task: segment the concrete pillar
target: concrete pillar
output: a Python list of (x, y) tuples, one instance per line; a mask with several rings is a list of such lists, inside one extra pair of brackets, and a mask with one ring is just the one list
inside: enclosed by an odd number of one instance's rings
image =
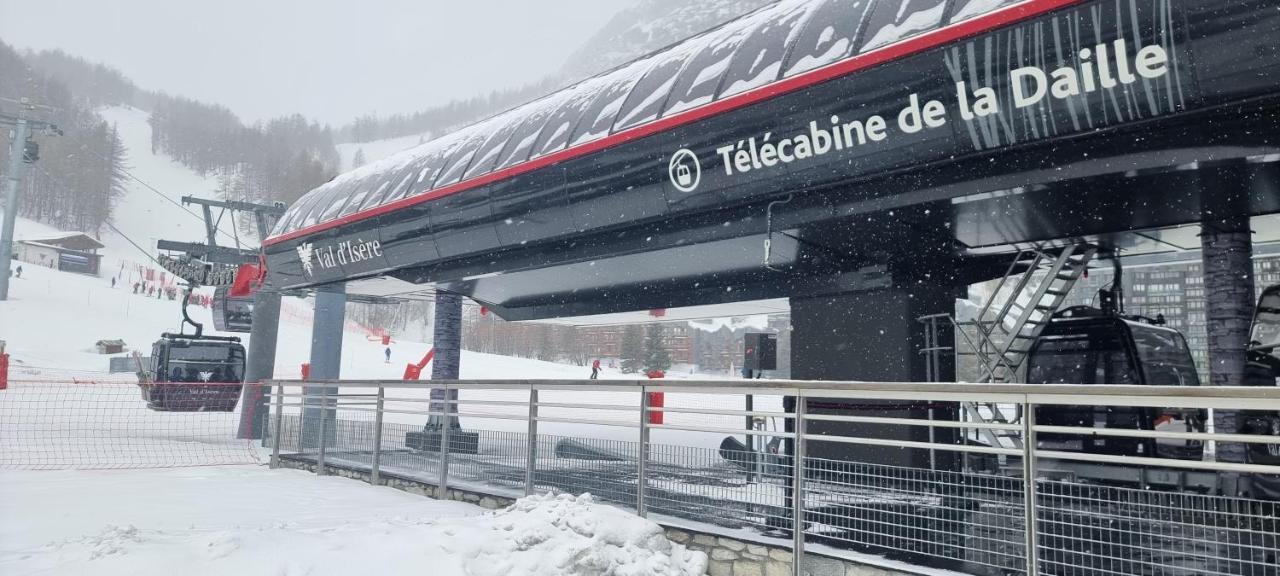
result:
[[(1248, 209), (1250, 178), (1245, 165), (1233, 165), (1205, 170), (1202, 194), (1202, 213), (1204, 217), (1201, 228), (1202, 261), (1205, 293), (1205, 314), (1210, 384), (1217, 386), (1246, 386), (1247, 348), (1253, 313), (1255, 294), (1252, 260), (1252, 242)], [(1245, 445), (1238, 443), (1218, 443), (1216, 460), (1226, 462), (1244, 462), (1246, 457)], [(1236, 433), (1239, 429), (1238, 415), (1235, 411), (1216, 410), (1214, 416), (1215, 431), (1219, 433)]]
[(252, 314), (253, 320), (249, 343), (245, 381), (241, 402), (241, 417), (238, 438), (264, 439), (269, 411), (269, 389), (255, 384), (274, 376), (281, 298), (279, 292), (263, 289), (255, 294)]
[[(458, 380), (460, 373), (460, 362), (462, 323), (462, 296), (438, 291), (436, 294), (433, 345), (436, 353), (433, 361), (431, 380)], [(440, 428), (440, 418), (434, 416), (429, 420), (428, 428)], [(443, 399), (442, 390), (432, 390), (433, 401)], [(457, 429), (459, 425), (456, 418), (450, 417), (449, 422), (450, 429)], [(432, 410), (455, 411), (449, 404), (438, 407), (433, 407)], [(458, 390), (450, 390), (449, 400), (457, 400)]]
[[(340, 370), (346, 298), (344, 288), (340, 285), (317, 288), (315, 295), (315, 306), (312, 331), (310, 359), (310, 375), (312, 380), (335, 380), (340, 378)], [(321, 411), (321, 398), (312, 398), (305, 403), (316, 407), (304, 408), (302, 431), (304, 448), (318, 447)], [(335, 435), (336, 413), (332, 410), (326, 410), (324, 414), (327, 441), (331, 443)], [(330, 394), (337, 394), (338, 386), (324, 388)], [(312, 394), (321, 394), (322, 388), (311, 388)]]

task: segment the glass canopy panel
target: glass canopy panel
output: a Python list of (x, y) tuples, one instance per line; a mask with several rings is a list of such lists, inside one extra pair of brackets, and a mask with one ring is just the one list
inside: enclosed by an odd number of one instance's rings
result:
[(935, 28), (941, 24), (947, 0), (903, 0), (899, 2), (879, 2), (868, 19), (867, 31), (863, 35), (864, 40), (859, 52), (864, 52), (896, 42)]
[(953, 12), (947, 22), (954, 23), (987, 13), (1003, 7), (1018, 3), (1020, 0), (956, 0)]
[(657, 118), (680, 72), (696, 52), (706, 44), (708, 36), (704, 35), (687, 41), (653, 57), (654, 65), (634, 87), (628, 95), (617, 116), (613, 132), (623, 130)]
[(710, 34), (702, 47), (689, 61), (679, 75), (670, 93), (663, 116), (689, 109), (711, 102), (715, 95), (734, 55), (745, 39), (770, 15), (770, 11), (762, 11), (743, 19), (735, 21)]
[(339, 218), (352, 214), (359, 210), (368, 196), (380, 193), (385, 193), (385, 188), (389, 185), (385, 182), (388, 176), (380, 172), (377, 175), (364, 179), (351, 195), (337, 216)]
[(450, 163), (458, 149), (468, 143), (468, 129), (452, 133), (439, 140), (439, 148), (427, 160), (420, 169), (408, 192), (406, 197), (424, 193), (432, 189), (444, 170)]
[(420, 165), (429, 159), (424, 157), (415, 160), (399, 170), (395, 171), (389, 180), (390, 185), (381, 196), (372, 196), (366, 200), (365, 208), (382, 205), (402, 198), (407, 195), (412, 183), (416, 182), (420, 169)]
[(827, 0), (812, 9), (812, 14), (802, 26), (788, 57), (784, 77), (789, 77), (833, 63), (850, 55), (862, 20), (869, 5), (869, 0)]
[(610, 133), (618, 113), (632, 88), (654, 63), (653, 57), (631, 63), (601, 78), (601, 82), (595, 86), (590, 98), (591, 102), (576, 125), (568, 145), (576, 145), (597, 139)]
[(422, 145), (400, 153), (386, 160), (386, 167), (379, 170), (383, 177), (377, 188), (365, 198), (360, 210), (371, 208), (385, 203), (391, 195), (397, 192), (401, 184), (405, 183), (417, 163), (422, 160), (417, 154)]
[(326, 201), (326, 205), (317, 218), (319, 222), (326, 222), (337, 217), (359, 189), (371, 176), (366, 174), (356, 175), (348, 172), (345, 179), (341, 176), (334, 181), (335, 187), (334, 191)]
[(317, 198), (316, 202), (312, 205), (304, 217), (299, 226), (304, 228), (315, 224), (321, 221), (322, 214), (332, 208), (332, 204), (336, 201), (341, 191), (341, 183), (334, 181), (327, 186)]
[(324, 189), (323, 185), (305, 194), (293, 203), (277, 224), (275, 229), (272, 233), (273, 235), (290, 232), (299, 228), (302, 220), (307, 212), (322, 193)]
[(487, 122), (464, 129), (459, 133), (457, 144), (453, 149), (448, 161), (430, 188), (434, 189), (460, 182), (465, 171), (477, 151), (487, 139), (494, 127), (492, 120)]
[(564, 94), (564, 100), (551, 111), (543, 127), (539, 132), (531, 148), (529, 160), (564, 149), (570, 141), (574, 128), (592, 103), (598, 91), (609, 77), (589, 79), (570, 88)]
[(500, 154), (506, 146), (511, 135), (527, 122), (530, 106), (523, 106), (506, 112), (492, 120), (493, 128), (487, 140), (475, 153), (472, 160), (463, 177), (465, 179), (490, 172), (498, 161)]
[(569, 88), (557, 92), (520, 109), (525, 118), (524, 122), (511, 134), (494, 167), (495, 170), (506, 168), (529, 159), (540, 134), (553, 114), (561, 108), (574, 89)]
[(722, 88), (718, 97), (725, 97), (765, 85), (778, 79), (786, 50), (798, 35), (804, 21), (816, 4), (808, 0), (793, 0), (788, 2), (783, 2), (768, 11), (767, 17), (755, 27), (737, 50), (721, 83)]

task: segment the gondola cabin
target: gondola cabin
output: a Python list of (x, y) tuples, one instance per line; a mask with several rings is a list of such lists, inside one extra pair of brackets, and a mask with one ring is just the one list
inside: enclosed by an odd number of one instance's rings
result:
[[(1162, 321), (1110, 312), (1090, 307), (1078, 306), (1063, 310), (1054, 315), (1029, 352), (1026, 381), (1030, 384), (1065, 384), (1199, 386), (1201, 382), (1188, 346), (1181, 332), (1163, 325)], [(1060, 405), (1037, 407), (1036, 424), (1073, 427), (1175, 431), (1204, 431), (1205, 413), (1201, 410), (1169, 409), (1138, 407)], [(1042, 433), (1037, 438), (1040, 449), (1115, 455), (1199, 460), (1203, 454), (1203, 443), (1196, 441), (1132, 438), (1095, 435)]]
[(216, 331), (249, 333), (252, 329), (253, 296), (232, 296), (228, 287), (218, 287), (215, 291), (212, 303), (212, 313), (214, 328)]
[(151, 382), (143, 385), (143, 396), (149, 408), (162, 411), (233, 411), (240, 395), (245, 372), (246, 350), (236, 337), (194, 336), (166, 333), (153, 344), (151, 358)]

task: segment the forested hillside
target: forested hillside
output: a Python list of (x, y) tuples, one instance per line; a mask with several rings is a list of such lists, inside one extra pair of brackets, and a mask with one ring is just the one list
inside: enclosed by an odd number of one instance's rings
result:
[[(30, 165), (23, 186), (19, 211), (21, 215), (66, 230), (81, 230), (98, 235), (111, 215), (113, 205), (123, 192), (122, 184), (125, 177), (126, 153), (114, 128), (106, 123), (94, 110), (106, 92), (91, 90), (79, 94), (61, 80), (37, 70), (21, 55), (6, 44), (0, 43), (0, 89), (0, 114), (17, 114), (22, 97), (40, 105), (23, 113), (28, 117), (56, 124), (62, 131), (61, 136), (38, 132), (31, 137), (39, 147), (39, 162)], [(105, 88), (111, 75), (89, 66), (90, 73), (100, 76), (98, 81), (87, 78), (79, 87), (94, 86)], [(128, 82), (114, 82), (109, 91), (121, 98), (130, 98)], [(71, 60), (52, 55), (41, 61), (61, 66)], [(6, 150), (9, 145), (10, 131), (0, 130)], [(0, 162), (0, 174), (7, 170), (8, 162)]]
[(329, 128), (295, 114), (246, 127), (228, 108), (158, 93), (153, 98), (149, 123), (152, 129), (152, 153), (164, 153), (203, 175), (217, 175), (220, 183), (220, 194), (227, 199), (290, 203), (306, 192), (333, 177), (338, 172), (338, 157)]
[[(770, 0), (641, 0), (596, 34), (556, 73), (539, 82), (403, 114), (386, 117), (362, 116), (336, 132), (296, 114), (247, 126), (226, 107), (139, 88), (118, 70), (57, 51), (19, 52), (0, 41), (0, 98), (15, 100), (22, 97), (49, 107), (39, 113), (64, 129), (63, 137), (34, 136), (42, 148), (42, 157), (25, 180), (20, 214), (57, 227), (97, 233), (110, 218), (124, 179), (129, 178), (128, 154), (113, 128), (94, 111), (106, 106), (128, 105), (150, 113), (151, 153), (163, 153), (201, 175), (217, 177), (219, 194), (225, 199), (289, 203), (336, 175), (342, 169), (334, 142), (368, 142), (408, 136), (432, 137), (515, 106), (753, 10)], [(15, 103), (0, 102), (0, 111), (13, 112)]]
[(96, 111), (106, 106), (127, 105), (150, 112), (151, 153), (163, 153), (201, 175), (218, 177), (220, 195), (226, 199), (289, 203), (338, 173), (338, 157), (329, 128), (295, 115), (246, 126), (226, 107), (139, 89), (118, 70), (56, 51), (22, 53), (0, 41), (0, 99), (0, 112), (15, 113), (22, 97), (39, 106), (27, 111), (28, 116), (52, 122), (64, 131), (61, 136), (37, 134), (33, 137), (41, 148), (40, 161), (30, 165), (21, 196), (20, 215), (63, 229), (76, 229), (99, 235), (122, 191), (121, 185), (129, 176), (128, 154), (115, 131)]

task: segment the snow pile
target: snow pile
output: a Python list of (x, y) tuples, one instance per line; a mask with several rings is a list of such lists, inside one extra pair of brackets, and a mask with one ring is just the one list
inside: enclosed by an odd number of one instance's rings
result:
[[(465, 564), (466, 573), (474, 576), (561, 575), (613, 575), (620, 576), (669, 575), (698, 575), (706, 572), (707, 556), (667, 540), (661, 526), (615, 508), (594, 503), (590, 495), (573, 496), (563, 494), (525, 497), (510, 507), (466, 524), (465, 531), (475, 532), (474, 537), (463, 537), (476, 546), (465, 555), (472, 557)], [(449, 527), (445, 527), (445, 534), (463, 535)]]
[(295, 471), (240, 466), (150, 471), (0, 472), (0, 574), (93, 574), (100, 576), (148, 574), (219, 575), (223, 574), (268, 575), (432, 574), (436, 576), (689, 575), (705, 573), (707, 557), (666, 541), (658, 525), (609, 506), (595, 504), (589, 496), (538, 496), (522, 499), (509, 509), (486, 513), (478, 507), (454, 501), (438, 501), (356, 481)]

